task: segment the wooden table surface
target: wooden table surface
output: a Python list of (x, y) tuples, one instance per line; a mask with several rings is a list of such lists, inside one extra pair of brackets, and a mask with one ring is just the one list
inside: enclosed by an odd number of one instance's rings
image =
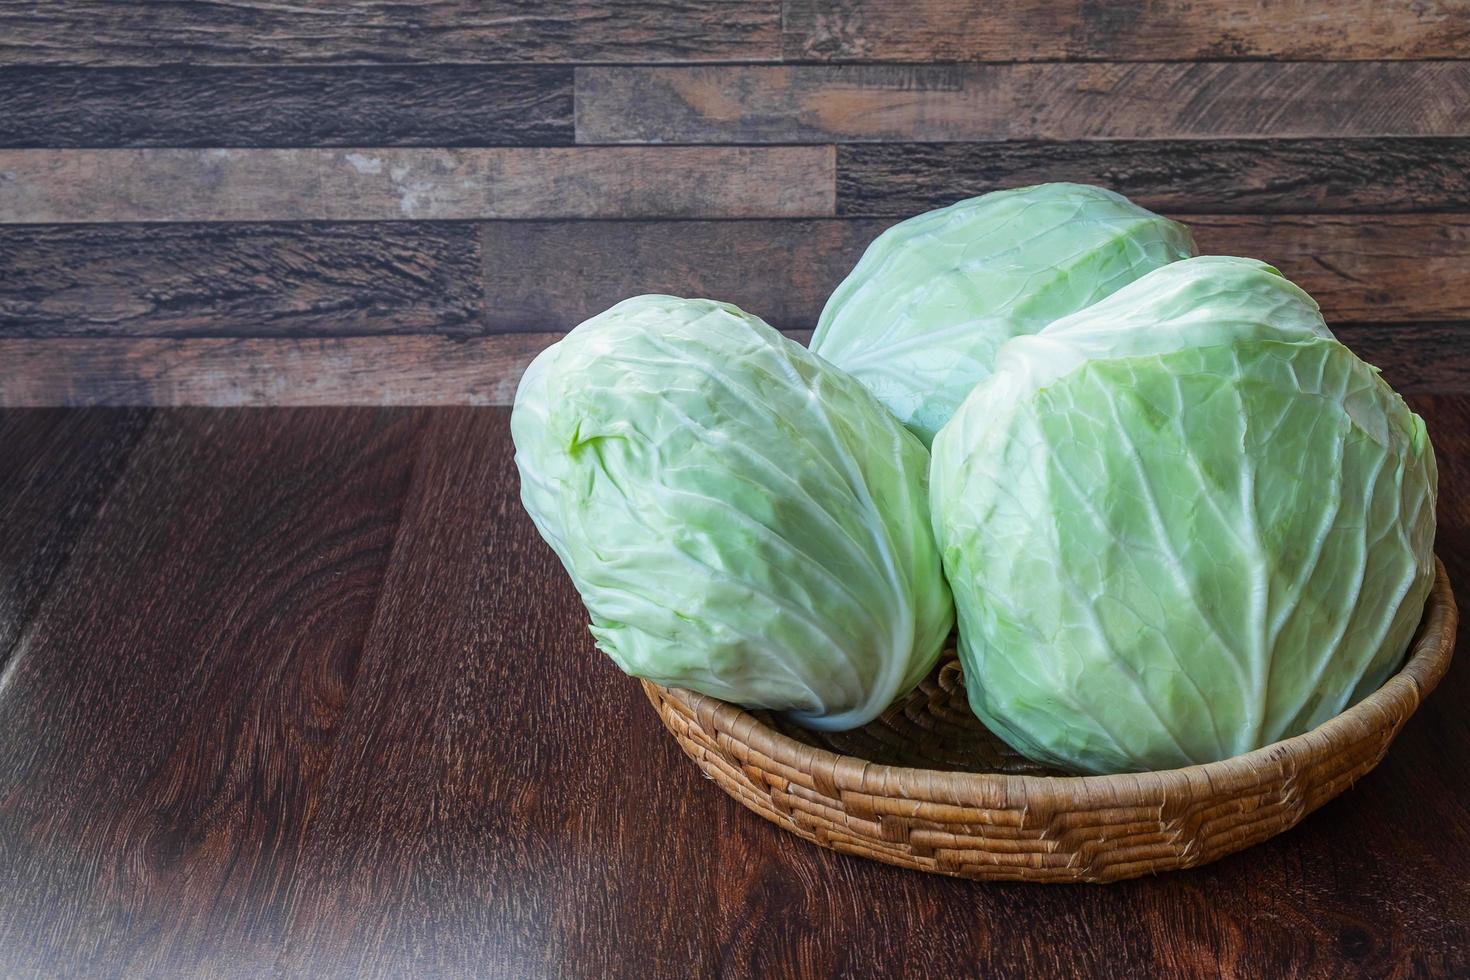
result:
[[(0, 975), (653, 977), (950, 975), (1463, 976), (1470, 967), (1470, 658), (1463, 652), (1376, 771), (1286, 835), (1203, 869), (1109, 886), (986, 885), (905, 871), (817, 849), (752, 816), (699, 775), (660, 726), (637, 686), (594, 650), (576, 594), (520, 507), (505, 408), (93, 409), (0, 412)], [(1442, 464), (1439, 550), (1470, 605), (1470, 397), (1418, 396)]]

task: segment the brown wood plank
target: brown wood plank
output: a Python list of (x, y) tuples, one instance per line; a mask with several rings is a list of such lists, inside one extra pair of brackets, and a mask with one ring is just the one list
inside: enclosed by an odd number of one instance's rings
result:
[[(483, 225), (412, 223), (17, 226), (0, 230), (0, 337), (347, 337), (373, 334), (467, 336), (490, 332), (563, 330), (633, 294), (659, 291), (721, 298), (758, 313), (780, 328), (801, 329), (814, 323), (829, 295), (867, 246), (893, 219), (491, 222)], [(1470, 260), (1470, 216), (1452, 213), (1400, 215), (1184, 215), (1205, 251), (1267, 258), (1317, 297), (1331, 323), (1436, 322), (1470, 319), (1470, 289), (1460, 272)], [(454, 347), (426, 341), (424, 356), (445, 370), (455, 357)], [(329, 397), (326, 389), (303, 377), (309, 400)], [(209, 355), (212, 371), (225, 371), (229, 354)]]
[(336, 727), (347, 704), (416, 453), (420, 417), (400, 412), (192, 412), (156, 415), (99, 519), (83, 536), (8, 667), (0, 694), (0, 891), (0, 973), (8, 975), (256, 975), (278, 948), (295, 861), (317, 806)]
[(308, 406), (509, 404), (524, 367), (559, 334), (528, 333), (465, 339), (417, 336), (334, 339), (0, 339), (0, 362), (8, 367), (0, 376), (0, 406), (111, 405)]
[(483, 224), (486, 326), (495, 331), (566, 329), (634, 294), (657, 293), (713, 298), (738, 305), (780, 328), (810, 328), (833, 288), (848, 273), (869, 242), (892, 221), (797, 220), (793, 221), (571, 222), (499, 222)]
[(35, 612), (64, 566), (82, 532), (92, 523), (146, 427), (151, 413), (136, 409), (100, 410), (85, 413), (54, 409), (0, 412), (0, 675)]
[(444, 146), (551, 145), (572, 143), (572, 69), (559, 67), (429, 65), (412, 67), (272, 68), (217, 68), (186, 66), (151, 68), (0, 68), (0, 147), (145, 147)]
[(862, 144), (837, 148), (838, 213), (847, 216), (910, 215), (990, 190), (1053, 180), (1070, 180), (1104, 184), (1154, 209), (1184, 213), (1369, 212), (1432, 210), (1470, 210), (1470, 140), (1461, 138), (1382, 140), (1081, 141), (1065, 143), (1031, 141), (959, 144)]
[[(423, 337), (374, 337), (339, 339), (183, 339), (40, 339), (0, 340), (0, 361), (12, 368), (0, 381), (0, 407), (111, 405), (305, 406), (314, 405), (509, 405), (521, 375), (535, 354), (563, 334), (537, 331), (466, 339)], [(1335, 324), (1344, 341), (1381, 369), (1389, 382), (1404, 391), (1470, 392), (1470, 323), (1414, 324)], [(809, 331), (788, 331), (795, 340), (807, 342)]]
[(868, 61), (1117, 61), (1256, 59), (1339, 60), (1456, 58), (1470, 48), (1470, 9), (1460, 0), (1279, 0), (1265, 7), (1256, 0), (1152, 0), (1146, 3), (1098, 3), (1087, 0), (1023, 0), (980, 7), (962, 0), (918, 0), (892, 4), (881, 0), (785, 0), (784, 49), (787, 58)]
[[(814, 325), (829, 294), (854, 265), (869, 242), (894, 221), (890, 219), (715, 222), (568, 222), (496, 223), (484, 225), (487, 327), (494, 330), (566, 329), (628, 296), (647, 291), (706, 296), (733, 302), (785, 329)], [(1348, 215), (1180, 216), (1195, 231), (1202, 251), (1258, 257), (1274, 263), (1317, 298), (1331, 322), (1441, 321), (1470, 319), (1470, 288), (1460, 270), (1470, 266), (1470, 216), (1456, 214), (1362, 216)], [(566, 285), (544, 290), (547, 281)]]
[(0, 336), (285, 336), (431, 332), (450, 335), (479, 332), (482, 300), (479, 229), (469, 223), (397, 223), (0, 226)]
[(258, 0), (224, 3), (188, 1), (160, 5), (141, 0), (53, 0), (40, 4), (19, 0), (0, 0), (0, 65), (164, 65), (168, 64), (251, 65), (316, 64), (773, 60), (780, 56), (780, 3), (776, 0), (441, 0), (404, 4), (381, 0), (287, 4)]
[(834, 209), (834, 166), (831, 146), (778, 147), (406, 149), (0, 149), (0, 223), (183, 221), (356, 220), (595, 217), (744, 217), (829, 215)]
[(1470, 319), (1470, 285), (1464, 273), (1470, 265), (1470, 214), (1436, 215), (1187, 216), (1181, 219), (1192, 229), (1202, 253), (1254, 256), (1274, 264), (1317, 299), (1330, 323), (1392, 321), (1402, 322)]
[(1338, 339), (1369, 363), (1381, 368), (1385, 380), (1401, 393), (1470, 393), (1470, 324), (1464, 323), (1424, 324), (1335, 324), (1331, 327)]
[(909, 141), (1363, 137), (1368, 136), (1462, 136), (1470, 134), (1470, 62), (1362, 62), (1316, 63), (1238, 62), (1232, 63), (1032, 64), (921, 66), (797, 66), (587, 67), (576, 70), (577, 140), (582, 143), (778, 143), (887, 140)]

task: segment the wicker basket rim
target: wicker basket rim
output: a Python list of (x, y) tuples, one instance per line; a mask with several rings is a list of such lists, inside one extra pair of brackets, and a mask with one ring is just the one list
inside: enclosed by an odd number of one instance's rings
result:
[[(1254, 781), (1263, 768), (1286, 774), (1308, 759), (1328, 755), (1384, 727), (1384, 719), (1407, 718), (1443, 678), (1451, 659), (1459, 614), (1444, 564), (1435, 556), (1436, 576), (1405, 665), (1370, 696), (1311, 730), (1232, 758), (1168, 770), (1104, 775), (1063, 776), (960, 772), (880, 764), (811, 746), (774, 730), (744, 708), (681, 688), (663, 688), (645, 679), (644, 684), (683, 704), (707, 731), (717, 732), (776, 763), (806, 772), (821, 771), (829, 774), (837, 789), (888, 797), (930, 796), (935, 792), (956, 800), (983, 798), (1021, 800), (1043, 797), (1107, 798), (1115, 805), (1153, 805), (1171, 793), (1197, 794), (1203, 786), (1216, 790), (1244, 781)], [(909, 792), (922, 786), (925, 792)]]

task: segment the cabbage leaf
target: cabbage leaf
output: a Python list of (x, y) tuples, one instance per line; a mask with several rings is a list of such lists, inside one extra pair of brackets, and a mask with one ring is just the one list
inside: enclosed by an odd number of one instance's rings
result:
[(1065, 768), (1094, 773), (1162, 769), (1221, 759), (1309, 730), (1378, 688), (1402, 658), (1432, 583), (1436, 467), (1424, 424), (1372, 369), (1332, 337), (1310, 297), (1261, 262), (1206, 256), (1165, 266), (1089, 308), (1002, 347), (993, 377), (979, 384), (934, 443), (932, 498), (937, 533), (959, 614), (961, 655), (971, 707), (988, 726), (1024, 755)]
[(1088, 185), (1054, 183), (990, 193), (903, 221), (879, 235), (827, 302), (811, 341), (813, 350), (867, 385), (927, 446), (977, 382), (990, 374), (997, 350), (1009, 337), (1038, 332), (1052, 321), (1093, 304), (1151, 270), (1194, 254), (1194, 245), (1187, 228), (1137, 206), (1116, 193)]
[(751, 315), (727, 304), (662, 296), (632, 298), (585, 322), (534, 360), (517, 392), (511, 424), (525, 507), (566, 568), (589, 610), (596, 643), (627, 673), (747, 705), (783, 710), (813, 728), (846, 729), (869, 721), (929, 673), (952, 629), (953, 611), (928, 513), (928, 452), (863, 386)]

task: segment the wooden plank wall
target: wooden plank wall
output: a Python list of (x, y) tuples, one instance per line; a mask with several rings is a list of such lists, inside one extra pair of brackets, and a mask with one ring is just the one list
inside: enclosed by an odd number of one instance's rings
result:
[(871, 237), (899, 218), (985, 190), (1057, 178), (1101, 182), (1192, 225), (1204, 250), (1267, 258), (1316, 295), (1337, 332), (1405, 391), (1470, 391), (1470, 0), (1151, 0), (1147, 3), (828, 0), (439, 0), (305, 4), (0, 0), (0, 404), (506, 403), (526, 362), (562, 331), (631, 293), (661, 291), (730, 299), (800, 337)]

